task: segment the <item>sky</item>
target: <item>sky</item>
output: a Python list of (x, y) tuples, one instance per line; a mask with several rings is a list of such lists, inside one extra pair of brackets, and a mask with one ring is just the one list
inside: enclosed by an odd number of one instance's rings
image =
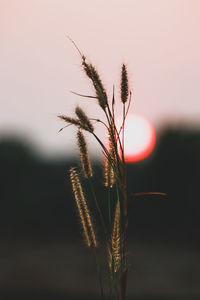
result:
[[(56, 116), (61, 113), (72, 116), (75, 108), (78, 104), (84, 108), (90, 117), (103, 117), (102, 113), (94, 100), (80, 98), (74, 95), (69, 91), (74, 91), (85, 94), (93, 94), (93, 89), (81, 69), (81, 59), (71, 42), (67, 39), (68, 35), (75, 41), (81, 50), (98, 69), (110, 97), (114, 83), (117, 97), (119, 93), (120, 68), (122, 63), (126, 64), (128, 69), (131, 89), (133, 93), (133, 104), (130, 111), (141, 115), (149, 120), (158, 132), (167, 124), (189, 124), (193, 126), (200, 126), (200, 89), (199, 85), (200, 71), (200, 0), (72, 0), (0, 0), (0, 101), (0, 136), (7, 134), (24, 137), (34, 144), (45, 155), (56, 155), (69, 154), (76, 151), (75, 129), (69, 128), (58, 134), (58, 130), (64, 125)], [(97, 149), (95, 142), (90, 138), (93, 154)], [(96, 126), (97, 133), (103, 138), (104, 133), (102, 129)], [(118, 115), (121, 111), (121, 107), (119, 102), (116, 109)]]

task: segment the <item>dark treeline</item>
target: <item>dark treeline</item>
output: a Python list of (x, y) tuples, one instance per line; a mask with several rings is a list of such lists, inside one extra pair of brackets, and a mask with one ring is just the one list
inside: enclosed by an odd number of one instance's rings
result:
[[(131, 200), (130, 217), (130, 236), (142, 238), (146, 237), (151, 238), (155, 236), (179, 239), (191, 239), (197, 242), (200, 236), (200, 207), (199, 184), (200, 158), (200, 131), (173, 129), (166, 129), (159, 138), (155, 151), (149, 158), (139, 163), (127, 165), (129, 193), (155, 191), (168, 193), (168, 197), (154, 196), (145, 196)], [(71, 190), (68, 171), (71, 166), (78, 166), (77, 160), (48, 161), (40, 158), (23, 141), (0, 139), (0, 187), (0, 232), (2, 236), (24, 235), (38, 238), (42, 237), (75, 238), (80, 235), (79, 223)], [(95, 164), (95, 174), (94, 183), (100, 204), (106, 211), (107, 199), (107, 193), (103, 186), (102, 165)], [(87, 182), (82, 178), (85, 191), (87, 192)]]

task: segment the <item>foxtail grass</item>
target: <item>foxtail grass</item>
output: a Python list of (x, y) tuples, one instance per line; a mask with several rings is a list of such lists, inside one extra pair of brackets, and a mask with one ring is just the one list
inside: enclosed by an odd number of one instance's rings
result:
[[(104, 260), (108, 263), (108, 267), (110, 274), (110, 295), (112, 299), (119, 300), (125, 300), (126, 295), (127, 277), (128, 270), (127, 263), (127, 235), (129, 220), (129, 209), (132, 198), (144, 195), (149, 193), (139, 193), (128, 197), (127, 190), (126, 165), (124, 156), (125, 148), (124, 142), (125, 124), (126, 118), (128, 114), (132, 98), (129, 84), (127, 66), (122, 63), (120, 81), (120, 93), (118, 102), (122, 104), (122, 122), (119, 130), (116, 125), (115, 112), (116, 97), (113, 89), (112, 99), (109, 101), (105, 87), (97, 70), (92, 63), (88, 62), (86, 58), (81, 52), (74, 42), (70, 39), (77, 49), (82, 61), (82, 67), (86, 76), (92, 83), (94, 91), (94, 95), (83, 95), (79, 93), (73, 93), (84, 98), (97, 99), (97, 105), (103, 110), (106, 121), (89, 117), (85, 111), (78, 105), (75, 109), (75, 117), (63, 115), (57, 116), (67, 124), (66, 127), (71, 125), (77, 127), (77, 142), (80, 154), (81, 171), (90, 189), (93, 200), (96, 208), (97, 216), (103, 229), (104, 235), (104, 245), (106, 248), (108, 259)], [(74, 196), (81, 223), (83, 236), (88, 247), (93, 249), (97, 248), (97, 240), (94, 226), (88, 204), (83, 191), (78, 174), (75, 168), (70, 168), (70, 177)], [(84, 131), (88, 132), (94, 137), (101, 148), (104, 156), (104, 185), (108, 191), (108, 199), (99, 199), (96, 195), (92, 180), (93, 176), (93, 172), (84, 135)], [(94, 122), (99, 122), (104, 126), (108, 133), (108, 144), (101, 140), (95, 132)], [(102, 210), (100, 205), (101, 201), (108, 202), (108, 213)], [(101, 290), (102, 292), (102, 283), (100, 279)], [(151, 191), (150, 194), (158, 194)]]
[(92, 248), (96, 248), (97, 246), (97, 242), (94, 227), (85, 197), (82, 188), (78, 175), (75, 169), (76, 168), (71, 168), (70, 171), (70, 176), (74, 197), (77, 205), (78, 211), (80, 217), (81, 223), (83, 230), (83, 235), (86, 241), (87, 246)]
[(80, 156), (82, 171), (85, 178), (89, 178), (93, 176), (93, 172), (90, 159), (89, 157), (87, 145), (86, 140), (84, 136), (84, 135), (81, 130), (78, 130), (77, 135), (77, 141), (80, 153)]

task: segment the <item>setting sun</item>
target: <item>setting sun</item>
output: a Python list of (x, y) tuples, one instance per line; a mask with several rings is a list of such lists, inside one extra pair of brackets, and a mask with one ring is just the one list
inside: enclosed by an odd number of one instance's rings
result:
[(133, 115), (128, 115), (125, 124), (125, 141), (124, 139), (125, 147), (125, 158), (126, 162), (134, 162), (139, 161), (147, 157), (152, 151), (155, 145), (156, 137), (155, 131), (153, 127), (150, 122), (141, 116), (139, 115), (131, 114)]

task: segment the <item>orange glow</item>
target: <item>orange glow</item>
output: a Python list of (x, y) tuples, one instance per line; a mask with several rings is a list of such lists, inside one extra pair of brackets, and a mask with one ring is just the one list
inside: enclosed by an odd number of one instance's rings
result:
[(147, 157), (152, 151), (155, 145), (156, 137), (155, 131), (152, 125), (144, 118), (138, 115), (129, 115), (126, 120), (125, 127), (125, 136), (124, 140), (125, 152), (125, 161), (128, 162), (136, 162), (141, 160)]

